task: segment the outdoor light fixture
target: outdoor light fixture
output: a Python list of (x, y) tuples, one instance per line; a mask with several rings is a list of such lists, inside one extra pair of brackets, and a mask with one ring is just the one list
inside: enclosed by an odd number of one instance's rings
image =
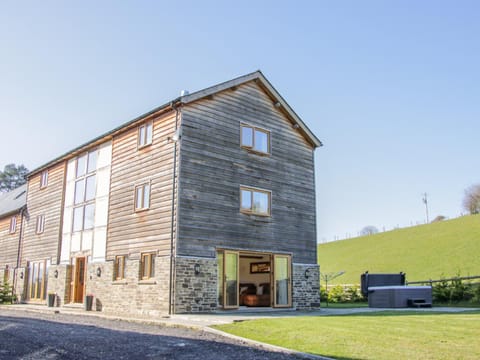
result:
[(99, 266), (96, 271), (97, 278), (98, 277), (102, 276), (101, 275), (102, 270), (101, 269)]
[(20, 279), (23, 279), (24, 277), (24, 275), (23, 270), (20, 274)]
[(58, 278), (59, 273), (58, 270), (55, 270), (54, 273), (54, 277), (57, 278)]
[(194, 271), (195, 275), (199, 275), (200, 273), (200, 264), (196, 263), (194, 266)]
[(307, 268), (305, 271), (304, 275), (307, 280), (311, 275), (310, 270), (310, 268)]

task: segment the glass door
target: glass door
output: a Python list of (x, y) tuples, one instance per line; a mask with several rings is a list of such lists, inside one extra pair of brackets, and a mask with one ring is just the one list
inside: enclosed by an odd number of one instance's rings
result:
[(274, 262), (273, 271), (273, 285), (274, 307), (291, 307), (291, 256), (287, 255), (273, 255)]
[(239, 304), (239, 293), (238, 295), (239, 287), (239, 256), (238, 252), (228, 251), (224, 251), (223, 278), (224, 278), (223, 285), (223, 305), (224, 309), (238, 308)]

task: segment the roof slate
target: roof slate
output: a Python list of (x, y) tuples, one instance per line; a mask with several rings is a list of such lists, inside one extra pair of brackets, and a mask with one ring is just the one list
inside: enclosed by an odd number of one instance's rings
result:
[(9, 192), (0, 195), (0, 217), (4, 217), (14, 213), (18, 211), (26, 205), (26, 197), (27, 185), (25, 184)]

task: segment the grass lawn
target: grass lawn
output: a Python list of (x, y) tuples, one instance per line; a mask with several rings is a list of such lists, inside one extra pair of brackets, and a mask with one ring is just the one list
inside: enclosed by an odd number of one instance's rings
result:
[(236, 335), (308, 353), (346, 360), (377, 359), (480, 359), (480, 312), (448, 314), (444, 313), (413, 312), (385, 312), (338, 316), (301, 317), (274, 319), (263, 319), (216, 326), (217, 329)]

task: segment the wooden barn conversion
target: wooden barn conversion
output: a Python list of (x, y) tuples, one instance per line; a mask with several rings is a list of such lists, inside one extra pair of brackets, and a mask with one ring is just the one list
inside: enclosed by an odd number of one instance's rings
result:
[(207, 312), (239, 308), (243, 306), (308, 309), (320, 307), (316, 233), (314, 151), (321, 143), (262, 74), (258, 71), (191, 94), (187, 93), (45, 164), (28, 174), (28, 185), (0, 197), (0, 247), (7, 250), (0, 255), (0, 269), (14, 286), (19, 300), (31, 303), (46, 303), (48, 294), (55, 294), (56, 306), (83, 306), (87, 298), (93, 299), (93, 309), (114, 314), (125, 313), (154, 316), (172, 313)]

